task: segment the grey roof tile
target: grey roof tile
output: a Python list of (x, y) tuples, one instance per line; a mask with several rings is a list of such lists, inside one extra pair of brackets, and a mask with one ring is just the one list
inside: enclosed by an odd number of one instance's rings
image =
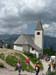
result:
[(42, 24), (40, 20), (37, 20), (36, 24), (37, 22), (36, 29), (37, 30), (43, 30)]
[(18, 39), (14, 42), (14, 44), (19, 45), (29, 45), (37, 50), (41, 49), (35, 45), (33, 36), (27, 35), (22, 35), (24, 34), (20, 35)]

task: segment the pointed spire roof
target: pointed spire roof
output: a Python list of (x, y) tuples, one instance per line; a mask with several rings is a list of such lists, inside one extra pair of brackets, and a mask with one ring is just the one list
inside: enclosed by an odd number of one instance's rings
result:
[(40, 20), (37, 20), (36, 24), (37, 24), (36, 26), (36, 30), (43, 30), (42, 24)]

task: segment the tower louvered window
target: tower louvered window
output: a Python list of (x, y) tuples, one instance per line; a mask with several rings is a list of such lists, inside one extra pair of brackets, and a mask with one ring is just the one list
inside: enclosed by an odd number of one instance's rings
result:
[(40, 35), (40, 32), (37, 32), (37, 35)]

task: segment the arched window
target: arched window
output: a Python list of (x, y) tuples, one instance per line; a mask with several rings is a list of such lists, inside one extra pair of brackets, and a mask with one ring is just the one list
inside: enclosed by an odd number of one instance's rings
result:
[(37, 32), (37, 35), (40, 35), (40, 32)]
[(34, 48), (32, 46), (32, 51), (34, 51)]

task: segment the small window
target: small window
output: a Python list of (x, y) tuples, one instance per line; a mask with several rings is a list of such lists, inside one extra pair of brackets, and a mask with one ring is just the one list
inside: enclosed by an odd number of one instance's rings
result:
[(32, 48), (32, 52), (34, 50), (33, 46)]
[(40, 32), (37, 32), (37, 35), (40, 35)]

